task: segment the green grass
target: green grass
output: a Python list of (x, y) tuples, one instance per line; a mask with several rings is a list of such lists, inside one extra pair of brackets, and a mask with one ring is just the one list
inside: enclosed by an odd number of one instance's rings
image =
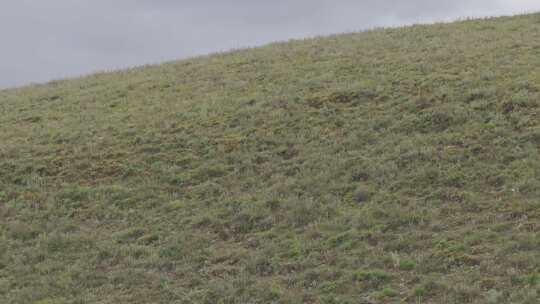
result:
[(16, 89), (0, 91), (0, 303), (493, 303), (539, 303), (540, 289), (540, 14), (371, 31), (282, 43), (170, 63)]

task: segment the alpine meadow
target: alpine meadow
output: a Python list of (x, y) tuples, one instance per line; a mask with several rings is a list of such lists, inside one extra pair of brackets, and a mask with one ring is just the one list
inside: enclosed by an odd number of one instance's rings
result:
[(366, 303), (540, 303), (540, 14), (523, 15), (381, 29), (278, 43), (166, 63), (0, 91), (0, 303), (41, 304), (94, 303), (224, 303)]

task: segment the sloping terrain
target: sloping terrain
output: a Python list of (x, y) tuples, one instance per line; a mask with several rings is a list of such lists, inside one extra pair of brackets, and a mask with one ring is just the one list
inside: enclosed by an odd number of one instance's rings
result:
[(519, 16), (372, 31), (282, 43), (170, 63), (16, 89), (0, 91), (0, 303), (526, 303), (540, 302), (540, 14)]

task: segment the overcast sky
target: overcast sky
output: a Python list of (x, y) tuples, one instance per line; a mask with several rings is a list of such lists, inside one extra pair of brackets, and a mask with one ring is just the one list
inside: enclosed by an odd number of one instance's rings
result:
[(108, 70), (150, 63), (154, 63), (247, 46), (254, 46), (276, 41), (326, 34), (364, 30), (372, 27), (454, 20), (463, 17), (505, 15), (540, 10), (540, 0), (272, 0), (26, 0), (0, 0), (0, 87), (20, 86), (30, 83), (81, 75), (96, 71)]

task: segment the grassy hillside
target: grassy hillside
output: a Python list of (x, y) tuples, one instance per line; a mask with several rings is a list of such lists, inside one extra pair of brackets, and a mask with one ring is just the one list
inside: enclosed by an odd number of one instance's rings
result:
[(23, 88), (0, 91), (0, 303), (68, 303), (540, 303), (540, 15), (531, 15), (382, 30), (296, 41), (165, 64)]

